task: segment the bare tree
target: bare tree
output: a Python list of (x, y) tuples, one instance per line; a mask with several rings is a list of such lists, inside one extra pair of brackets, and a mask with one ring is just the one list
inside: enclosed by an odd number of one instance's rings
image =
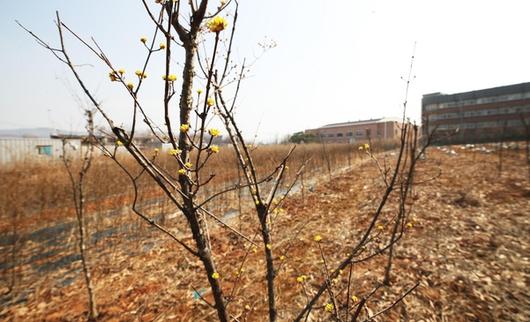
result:
[[(210, 237), (208, 221), (213, 221), (248, 245), (246, 253), (239, 266), (243, 267), (251, 249), (260, 243), (263, 249), (269, 321), (276, 321), (278, 317), (275, 279), (281, 266), (275, 261), (285, 255), (275, 256), (274, 231), (275, 214), (303, 172), (305, 163), (300, 166), (291, 182), (286, 183), (285, 173), (295, 146), (276, 164), (272, 171), (263, 174), (253, 159), (253, 148), (248, 145), (236, 119), (235, 113), (240, 86), (249, 69), (245, 61), (240, 66), (233, 63), (231, 55), (238, 15), (238, 4), (237, 0), (221, 1), (218, 6), (209, 8), (209, 1), (156, 1), (154, 5), (142, 0), (148, 16), (154, 24), (154, 33), (150, 42), (145, 36), (140, 39), (146, 50), (146, 56), (142, 68), (136, 71), (136, 83), (126, 77), (125, 70), (118, 69), (95, 40), (87, 41), (62, 22), (57, 12), (57, 23), (60, 45), (55, 48), (24, 27), (38, 42), (66, 65), (94, 107), (102, 116), (115, 137), (117, 143), (112, 150), (100, 144), (99, 148), (119, 166), (130, 180), (134, 191), (132, 211), (150, 225), (176, 242), (192, 256), (199, 259), (213, 295), (213, 304), (201, 297), (215, 311), (220, 322), (235, 319), (229, 312), (228, 306), (233, 299), (239, 279), (234, 283), (230, 296), (226, 295), (222, 283), (223, 278), (217, 268)], [(379, 203), (363, 232), (347, 256), (336, 267), (332, 267), (319, 244), (323, 264), (321, 285), (312, 293), (307, 292), (307, 304), (300, 311), (295, 320), (306, 318), (324, 293), (330, 299), (325, 308), (338, 320), (346, 319), (357, 320), (362, 308), (382, 286), (378, 284), (371, 293), (365, 295), (361, 301), (354, 303), (350, 296), (351, 280), (339, 290), (332, 282), (342, 270), (349, 268), (350, 272), (355, 264), (368, 261), (392, 248), (404, 236), (407, 215), (410, 211), (406, 203), (412, 183), (416, 162), (426, 146), (418, 147), (417, 126), (405, 121), (404, 115), (401, 130), (400, 145), (394, 167), (382, 170), (386, 184)], [(71, 59), (65, 43), (64, 33), (71, 35), (92, 52), (109, 70), (109, 80), (119, 85), (129, 94), (132, 106), (131, 127), (127, 129), (116, 124), (83, 81), (78, 72), (79, 67)], [(189, 245), (161, 223), (156, 221), (138, 207), (139, 179), (148, 175), (175, 207), (181, 211), (195, 245)], [(208, 125), (217, 117), (223, 124), (235, 152), (239, 170), (243, 179), (228, 187), (206, 194), (204, 189), (214, 178), (215, 174), (205, 175), (205, 166), (221, 148), (214, 143), (221, 131)], [(222, 220), (206, 206), (226, 193), (247, 188), (257, 220), (253, 236), (247, 236)], [(152, 55), (160, 52), (164, 54), (164, 94), (161, 101), (164, 126), (156, 125), (147, 113), (138, 95), (146, 78)], [(156, 155), (149, 156), (134, 142), (139, 118), (159, 142), (171, 145), (169, 153), (178, 170), (162, 166)], [(381, 225), (382, 212), (395, 190), (399, 193), (399, 209), (397, 214)], [(118, 149), (125, 149), (139, 166), (141, 170), (130, 170), (116, 157)], [(392, 232), (382, 248), (377, 241), (387, 236), (375, 226), (392, 226)], [(182, 51), (184, 58), (181, 68), (172, 64), (175, 48)], [(194, 83), (199, 79), (205, 81), (204, 89), (194, 92)], [(178, 124), (171, 118), (171, 110), (178, 105)], [(372, 319), (396, 305), (404, 297), (400, 297), (393, 305), (367, 319)], [(331, 167), (329, 157), (325, 151), (327, 169), (331, 179)], [(224, 15), (231, 12), (231, 30), (227, 33), (229, 23)], [(408, 295), (418, 284), (417, 283), (402, 295)], [(390, 254), (388, 268), (389, 275), (392, 258)], [(157, 46), (159, 37), (165, 40)], [(177, 73), (182, 76), (177, 83)], [(288, 187), (281, 191), (281, 185)]]
[(79, 147), (83, 156), (79, 167), (76, 172), (72, 160), (68, 155), (68, 147), (69, 143), (67, 138), (63, 138), (62, 145), (62, 159), (70, 181), (72, 191), (72, 195), (77, 222), (78, 236), (78, 245), (86, 287), (87, 288), (89, 309), (88, 316), (88, 321), (96, 321), (98, 314), (96, 300), (91, 276), (91, 272), (87, 257), (87, 252), (86, 240), (89, 236), (86, 226), (85, 205), (85, 180), (88, 172), (92, 164), (94, 145), (94, 132), (93, 111), (87, 109), (85, 112), (87, 119), (87, 131), (86, 148), (83, 152), (83, 145)]

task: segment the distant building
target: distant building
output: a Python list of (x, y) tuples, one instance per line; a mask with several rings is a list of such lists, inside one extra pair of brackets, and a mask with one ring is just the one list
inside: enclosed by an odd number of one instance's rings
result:
[[(47, 137), (0, 137), (0, 166), (18, 162), (35, 162), (54, 161), (59, 160), (63, 153), (63, 139), (67, 143), (65, 147), (68, 155), (72, 157), (82, 157), (83, 153), (90, 142), (87, 134), (63, 133), (52, 133)], [(141, 149), (147, 149), (162, 148), (160, 141), (154, 137), (136, 135), (133, 142)], [(97, 140), (93, 139), (91, 143), (96, 144), (103, 144), (112, 152), (115, 145), (115, 138), (101, 135), (97, 135)], [(94, 154), (99, 156), (102, 152), (99, 149), (94, 149)], [(124, 153), (126, 149), (120, 149), (117, 153)]]
[(435, 136), (436, 142), (444, 144), (491, 142), (506, 140), (520, 140), (525, 138), (528, 134), (525, 124), (530, 125), (530, 83), (517, 84), (454, 94), (447, 94), (435, 93), (423, 95), (422, 104), (422, 121), (423, 135), (429, 134), (436, 130)]
[[(9, 138), (0, 138), (0, 165), (4, 165), (15, 162), (34, 161), (48, 161), (58, 159), (62, 154), (62, 141), (57, 139), (47, 138), (15, 138), (11, 137)], [(80, 146), (81, 144), (80, 140), (77, 140), (73, 142), (72, 141), (70, 149), (74, 146)]]
[(305, 131), (305, 135), (314, 135), (324, 142), (329, 143), (353, 143), (359, 141), (366, 141), (370, 138), (372, 140), (391, 140), (399, 138), (401, 120), (390, 118), (381, 118), (379, 119), (374, 119), (350, 122), (329, 124), (315, 129), (310, 129)]

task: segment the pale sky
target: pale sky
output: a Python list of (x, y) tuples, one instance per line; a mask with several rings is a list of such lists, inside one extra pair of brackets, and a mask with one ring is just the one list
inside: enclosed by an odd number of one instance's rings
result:
[[(331, 123), (400, 115), (405, 85), (401, 77), (407, 75), (413, 48), (416, 41), (415, 78), (410, 88), (408, 116), (419, 121), (422, 95), (433, 92), (453, 93), (530, 81), (530, 43), (528, 36), (530, 29), (530, 0), (481, 1), (469, 0), (266, 0), (240, 0), (240, 16), (235, 43), (235, 59), (251, 61), (260, 56), (252, 68), (251, 76), (242, 85), (237, 117), (244, 132), (251, 136), (257, 131), (260, 140), (269, 140), (290, 133)], [(53, 44), (58, 43), (54, 24), (55, 10), (60, 10), (62, 20), (84, 37), (92, 36), (100, 43), (116, 66), (125, 68), (130, 76), (143, 63), (145, 51), (139, 42), (140, 36), (152, 37), (154, 29), (140, 1), (125, 0), (61, 1), (57, 0), (31, 1), (4, 1), (0, 15), (2, 76), (0, 80), (0, 128), (43, 127), (79, 130), (84, 126), (83, 116), (75, 96), (83, 97), (69, 71), (48, 52), (39, 46), (14, 23), (15, 18)], [(108, 81), (108, 70), (70, 37), (66, 42), (76, 63), (94, 65), (82, 67), (82, 75), (117, 123), (129, 124), (130, 100), (119, 87)], [(162, 72), (163, 54), (159, 53), (148, 70), (145, 90), (140, 96), (153, 120), (162, 120)], [(278, 46), (262, 55), (258, 44), (266, 39), (273, 39)], [(218, 4), (212, 0), (212, 8)]]

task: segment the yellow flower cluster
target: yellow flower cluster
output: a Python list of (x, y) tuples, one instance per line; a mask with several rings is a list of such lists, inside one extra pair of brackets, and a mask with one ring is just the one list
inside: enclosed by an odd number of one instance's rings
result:
[(217, 145), (212, 145), (209, 149), (210, 152), (213, 153), (217, 153), (221, 150), (220, 149)]
[(182, 168), (178, 170), (178, 172), (180, 175), (184, 175), (186, 172), (186, 170)]
[(323, 239), (322, 238), (321, 236), (317, 234), (317, 235), (314, 236), (314, 241), (319, 242)]
[(160, 43), (159, 48), (161, 49), (165, 49), (166, 47), (165, 43)]
[(379, 230), (383, 230), (384, 228), (384, 226), (380, 224), (380, 225), (377, 226), (378, 231)]
[(217, 33), (222, 31), (223, 30), (228, 26), (228, 22), (224, 18), (220, 16), (216, 16), (209, 21), (207, 22), (207, 26), (210, 31), (213, 32)]
[(352, 302), (354, 302), (354, 303), (359, 301), (358, 297), (354, 295), (352, 295), (351, 298)]
[(180, 131), (184, 133), (188, 132), (189, 128), (190, 128), (189, 124), (182, 124), (180, 127)]
[(121, 140), (116, 140), (115, 144), (118, 146), (123, 146), (123, 142), (119, 141)]
[(181, 153), (181, 150), (179, 149), (170, 149), (168, 153), (169, 153), (169, 155), (175, 156), (180, 153)]
[(360, 146), (359, 145), (359, 150), (368, 150), (370, 149), (370, 145), (366, 143), (364, 144)]
[(414, 225), (410, 222), (406, 224), (407, 229), (408, 228), (412, 228), (413, 226)]
[(214, 98), (211, 97), (207, 99), (207, 105), (210, 107), (214, 105), (215, 105), (215, 101)]
[(212, 273), (211, 277), (214, 279), (219, 279), (220, 275), (218, 272), (213, 272), (215, 273)]
[(125, 70), (122, 68), (121, 67), (118, 71), (119, 74), (123, 76), (125, 74)]
[(147, 37), (143, 36), (140, 38), (140, 41), (145, 44), (147, 41)]
[(283, 261), (287, 258), (283, 255), (282, 255), (279, 257), (280, 261)]
[(301, 275), (297, 277), (296, 280), (298, 283), (302, 283), (306, 281), (307, 277), (306, 275)]
[(212, 137), (216, 137), (220, 135), (220, 131), (219, 130), (215, 128), (212, 128), (208, 130), (208, 132)]
[(272, 250), (272, 246), (269, 242), (267, 245), (266, 243), (266, 247), (268, 250)]
[(192, 167), (192, 163), (190, 162), (186, 162), (184, 165), (185, 167), (189, 169), (190, 168)]
[(201, 89), (197, 89), (197, 92), (199, 95), (202, 94), (203, 90)]
[(143, 72), (140, 70), (136, 70), (135, 73), (139, 78), (145, 78), (143, 79), (147, 78), (147, 74)]
[(330, 313), (333, 312), (334, 308), (334, 305), (331, 303), (327, 303), (325, 306), (325, 311)]
[(177, 77), (177, 76), (173, 74), (169, 74), (166, 78), (166, 75), (163, 75), (162, 78), (164, 80), (168, 80), (174, 82), (172, 81), (176, 81)]
[(130, 82), (128, 83), (126, 84), (128, 85), (126, 85), (128, 89), (132, 91), (134, 88), (134, 84)]

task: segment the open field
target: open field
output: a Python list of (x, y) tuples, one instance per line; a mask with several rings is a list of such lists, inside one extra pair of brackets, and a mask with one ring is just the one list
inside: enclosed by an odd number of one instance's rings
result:
[[(427, 158), (419, 163), (407, 233), (396, 249), (391, 287), (381, 287), (360, 315), (365, 318), (389, 305), (403, 292), (419, 281), (420, 285), (405, 300), (377, 319), (381, 321), (530, 321), (529, 273), (530, 217), (530, 180), (523, 151), (505, 151), (502, 172), (498, 171), (497, 153), (482, 153), (453, 146), (452, 150), (428, 149)], [(89, 256), (101, 319), (107, 321), (151, 320), (198, 321), (215, 320), (215, 313), (200, 297), (210, 301), (211, 295), (199, 262), (186, 256), (180, 247), (135, 218), (127, 209), (129, 198), (126, 181), (112, 167), (102, 167), (94, 177), (105, 182), (92, 181), (90, 190), (94, 199), (89, 205), (92, 215), (88, 226), (92, 234)], [(86, 295), (72, 229), (73, 214), (68, 204), (68, 186), (59, 180), (61, 168), (42, 176), (31, 176), (25, 187), (34, 191), (24, 195), (15, 176), (3, 181), (5, 194), (2, 198), (1, 289), (2, 293), (0, 319), (20, 321), (33, 320), (83, 320), (87, 310)], [(319, 246), (327, 264), (332, 267), (345, 257), (348, 247), (355, 243), (379, 201), (384, 186), (375, 163), (344, 145), (330, 150), (333, 173), (330, 181), (325, 160), (314, 156), (303, 188), (287, 199), (273, 221), (273, 249), (279, 269), (276, 279), (280, 320), (291, 320), (306, 303), (306, 294), (311, 294), (322, 281), (323, 264)], [(229, 305), (230, 312), (239, 320), (262, 321), (267, 309), (262, 250), (241, 242), (237, 237), (211, 221), (211, 237), (221, 282), (233, 300)], [(378, 256), (367, 262), (352, 267), (353, 294), (360, 299), (381, 282), (386, 257)], [(145, 182), (142, 207), (169, 227), (178, 227), (183, 222), (178, 214)], [(215, 210), (226, 215), (225, 220), (249, 237), (255, 234), (255, 215), (243, 207), (241, 216), (229, 216), (236, 208), (234, 195), (218, 202)], [(383, 224), (390, 221), (397, 206), (394, 196), (383, 214), (381, 234), (390, 228)], [(339, 298), (343, 295), (349, 272), (344, 271), (333, 284)], [(322, 300), (310, 315), (312, 320), (329, 320)], [(237, 174), (228, 173), (213, 186), (237, 179)], [(261, 156), (277, 160), (286, 150), (281, 150), (276, 154), (268, 151)], [(380, 158), (392, 159), (392, 152), (378, 154)], [(306, 274), (307, 281), (299, 284), (295, 278)], [(27, 179), (27, 172), (20, 168), (17, 176)], [(323, 239), (318, 245), (312, 238), (319, 233)], [(185, 230), (180, 230), (185, 241), (191, 241)], [(304, 151), (309, 155), (318, 155), (318, 149)], [(293, 171), (303, 157), (299, 156), (291, 167)], [(226, 154), (221, 162), (232, 162)], [(274, 164), (263, 159), (259, 164)]]

